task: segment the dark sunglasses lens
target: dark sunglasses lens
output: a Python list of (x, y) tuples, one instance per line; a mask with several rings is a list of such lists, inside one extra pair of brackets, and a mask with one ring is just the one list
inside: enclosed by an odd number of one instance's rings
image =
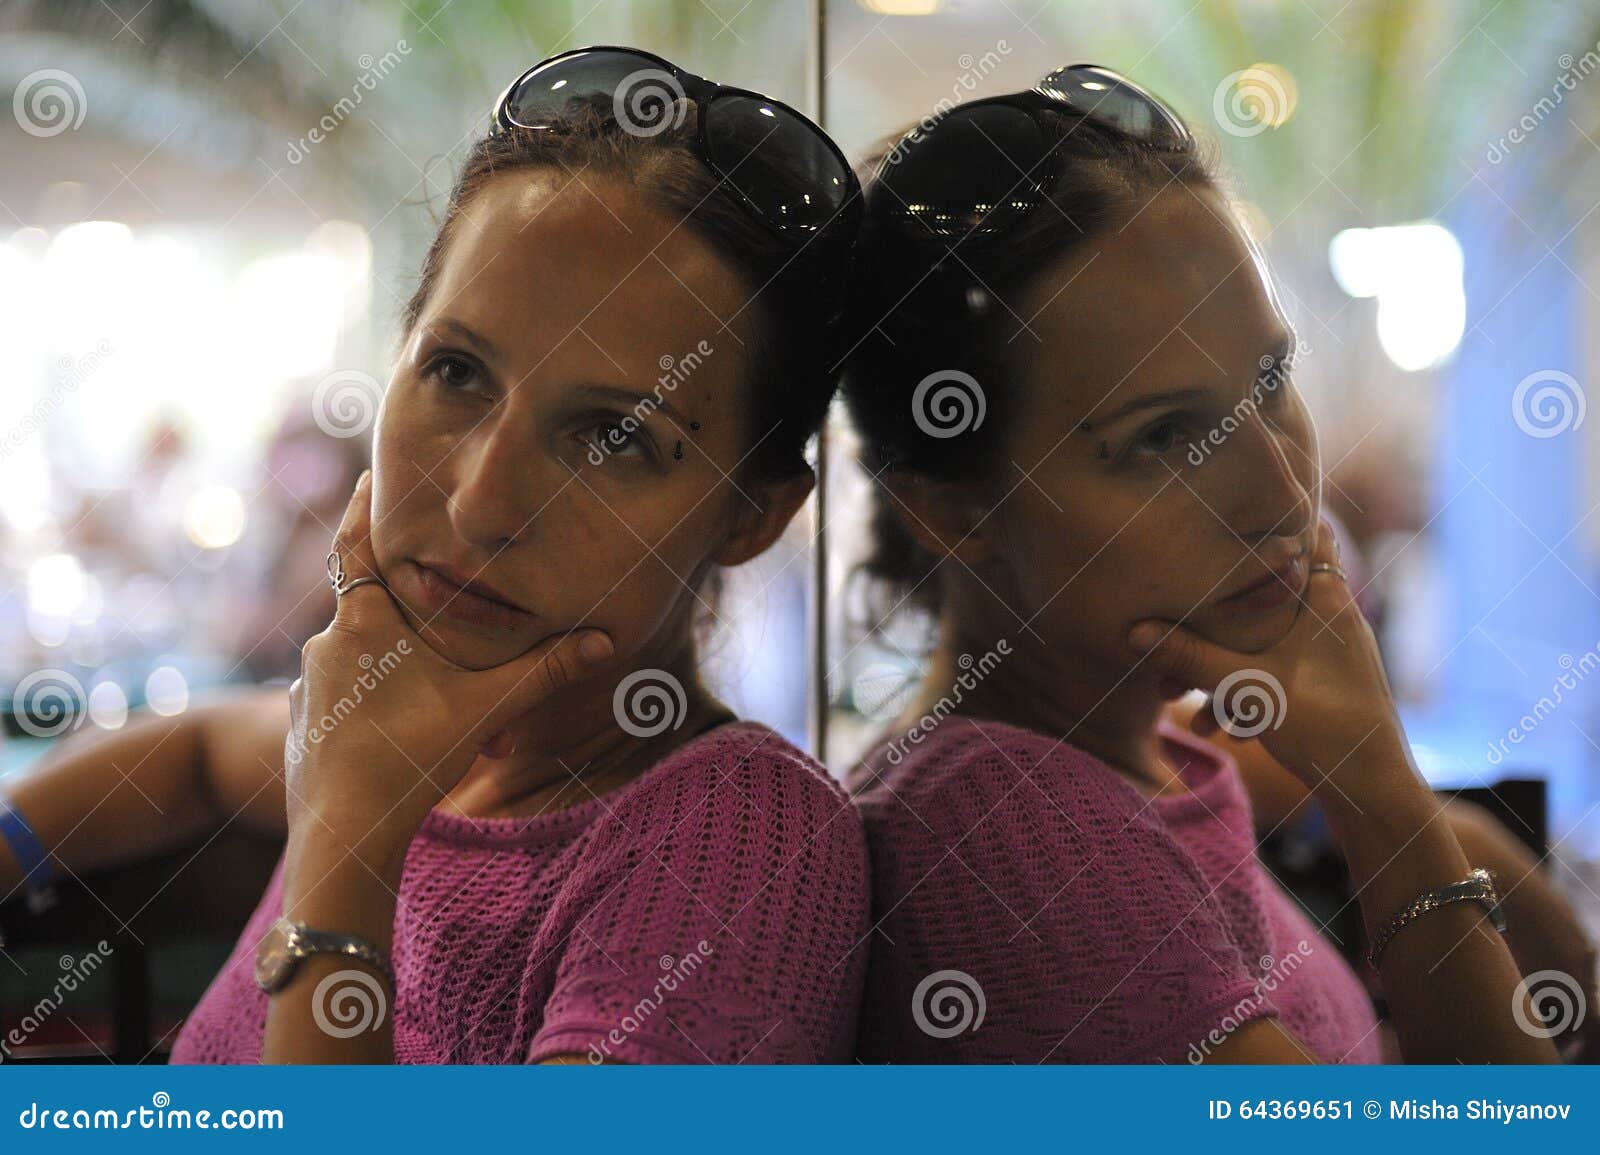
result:
[(924, 133), (900, 143), (884, 160), (878, 177), (889, 194), (887, 207), (892, 216), (919, 225), (941, 238), (993, 233), (1031, 210), (1038, 199), (1045, 175), (1046, 146), (1043, 134), (1031, 115), (1010, 105), (992, 104), (954, 111)]
[(679, 82), (655, 60), (634, 53), (600, 49), (554, 61), (524, 77), (506, 98), (506, 112), (512, 123), (526, 127), (540, 127), (569, 116), (587, 106), (616, 118), (623, 127), (640, 135), (652, 135), (674, 125), (685, 94)]
[(1179, 118), (1155, 97), (1114, 72), (1093, 66), (1072, 66), (1052, 73), (1038, 87), (1086, 117), (1108, 124), (1137, 139), (1157, 143), (1180, 145), (1187, 142), (1189, 135)]
[(850, 177), (847, 168), (815, 127), (788, 111), (752, 97), (732, 94), (716, 97), (702, 112), (708, 158), (722, 175), (765, 213), (773, 223), (786, 230), (806, 232), (821, 228), (838, 213), (848, 196)]

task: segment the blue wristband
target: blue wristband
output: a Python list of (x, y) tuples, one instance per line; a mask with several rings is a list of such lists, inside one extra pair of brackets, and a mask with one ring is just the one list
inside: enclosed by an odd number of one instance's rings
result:
[(20, 813), (0, 797), (0, 838), (4, 839), (21, 868), (27, 890), (29, 909), (35, 915), (55, 905), (56, 897), (53, 887), (54, 873), (50, 858), (32, 829)]

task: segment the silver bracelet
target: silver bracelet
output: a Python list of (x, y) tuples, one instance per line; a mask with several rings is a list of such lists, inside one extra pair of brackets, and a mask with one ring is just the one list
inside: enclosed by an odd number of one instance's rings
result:
[(1432, 910), (1457, 902), (1474, 901), (1483, 906), (1495, 930), (1502, 935), (1506, 933), (1507, 923), (1491, 871), (1480, 867), (1473, 869), (1466, 880), (1422, 893), (1386, 921), (1375, 934), (1367, 955), (1367, 963), (1375, 973), (1383, 951), (1399, 930)]

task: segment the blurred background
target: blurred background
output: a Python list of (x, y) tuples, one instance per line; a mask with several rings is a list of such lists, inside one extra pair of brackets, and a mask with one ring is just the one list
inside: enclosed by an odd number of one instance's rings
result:
[[(1026, 87), (1062, 63), (1103, 62), (1161, 94), (1220, 149), (1303, 339), (1298, 376), (1320, 425), (1329, 500), (1360, 550), (1371, 583), (1365, 595), (1423, 771), (1440, 787), (1486, 786), (1511, 776), (1543, 782), (1551, 850), (1590, 880), (1600, 851), (1600, 531), (1595, 422), (1586, 420), (1586, 388), (1600, 363), (1600, 9), (1520, 0), (1132, 0), (1114, 5), (1063, 0), (361, 0), (0, 0), (0, 201), (0, 694), (8, 698), (0, 773), (23, 766), (51, 742), (85, 727), (117, 728), (134, 708), (176, 713), (214, 686), (293, 677), (300, 643), (332, 613), (321, 559), (367, 448), (405, 301), (458, 161), (503, 87), (537, 58), (590, 43), (638, 44), (716, 80), (757, 88), (818, 116), (851, 155), (951, 103)], [(848, 431), (833, 422), (824, 507), (730, 585), (711, 655), (714, 678), (739, 708), (817, 750), (839, 774), (915, 683), (924, 624), (867, 639), (857, 630), (851, 566), (861, 556), (863, 479), (852, 464)]]

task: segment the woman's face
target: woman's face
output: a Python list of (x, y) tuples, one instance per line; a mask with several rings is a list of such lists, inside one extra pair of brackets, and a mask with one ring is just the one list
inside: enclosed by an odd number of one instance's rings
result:
[(1032, 330), (1016, 335), (1013, 354), (1020, 385), (1006, 446), (1005, 485), (992, 540), (1020, 603), (1016, 611), (1046, 640), (1071, 638), (1073, 648), (1092, 647), (1111, 662), (1130, 659), (1126, 633), (1141, 618), (1181, 619), (1203, 636), (1241, 652), (1258, 652), (1284, 637), (1297, 614), (1320, 509), (1320, 468), (1316, 437), (1303, 399), (1279, 365), (1293, 354), (1292, 339), (1261, 261), (1215, 195), (1174, 188), (1163, 192), (1119, 232), (1086, 244), (1033, 285), (1017, 311)]
[[(524, 170), (494, 176), (463, 208), (444, 253), (438, 277), (393, 373), (378, 422), (374, 453), (373, 544), (381, 572), (426, 642), (460, 665), (480, 669), (520, 655), (546, 636), (582, 625), (607, 629), (622, 660), (668, 649), (695, 602), (692, 588), (711, 560), (738, 562), (771, 539), (746, 524), (754, 510), (730, 477), (747, 448), (743, 379), (753, 338), (742, 281), (704, 241), (621, 186), (589, 176)], [(768, 507), (780, 528), (793, 511)]]

